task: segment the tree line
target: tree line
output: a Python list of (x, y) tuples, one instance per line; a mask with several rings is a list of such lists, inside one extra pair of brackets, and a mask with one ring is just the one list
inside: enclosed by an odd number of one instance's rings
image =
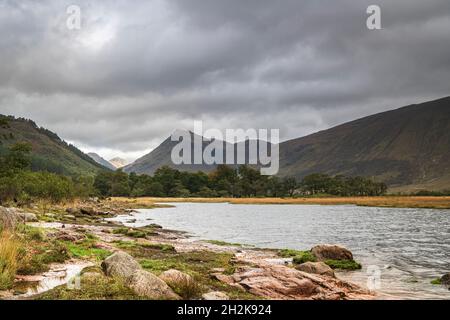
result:
[(283, 197), (324, 195), (343, 196), (379, 196), (386, 193), (387, 189), (385, 184), (362, 177), (331, 176), (324, 174), (311, 174), (299, 181), (291, 177), (280, 178), (275, 176), (265, 176), (260, 174), (259, 170), (245, 165), (236, 168), (220, 164), (214, 171), (207, 174), (203, 172), (190, 173), (181, 171), (165, 166), (157, 170), (153, 176), (143, 174), (139, 175), (133, 173), (127, 174), (121, 170), (113, 171), (101, 170), (95, 177), (81, 176), (67, 176), (46, 171), (34, 171), (31, 159), (31, 145), (24, 143), (17, 143), (9, 147), (8, 152), (0, 155), (0, 204), (9, 201), (20, 203), (27, 203), (37, 200), (43, 200), (55, 203), (80, 197), (97, 196), (107, 197), (112, 196), (123, 196), (140, 197), (144, 196), (159, 197), (236, 197)]
[(184, 172), (165, 166), (157, 170), (153, 176), (145, 175), (128, 174), (120, 170), (113, 172), (102, 172), (97, 175), (94, 182), (94, 188), (103, 196), (125, 196), (140, 197), (144, 196), (159, 197), (285, 197), (313, 195), (352, 196), (379, 196), (386, 193), (387, 187), (384, 183), (376, 182), (368, 178), (358, 177), (331, 176), (324, 174), (311, 174), (299, 181), (291, 177), (281, 178), (274, 176), (265, 176), (260, 174), (259, 170), (245, 165), (235, 168), (220, 164), (214, 171), (208, 174), (201, 172), (194, 173)]
[(73, 199), (76, 197), (86, 197), (97, 192), (93, 187), (94, 178), (90, 177), (70, 177), (46, 171), (33, 171), (31, 155), (32, 146), (28, 143), (20, 142), (9, 147), (8, 152), (0, 155), (0, 205), (9, 201), (13, 201), (20, 205), (30, 203), (36, 200), (42, 200), (54, 203)]

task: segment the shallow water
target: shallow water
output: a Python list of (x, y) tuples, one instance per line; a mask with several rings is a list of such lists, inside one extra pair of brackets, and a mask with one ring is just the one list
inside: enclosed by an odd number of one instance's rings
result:
[[(450, 299), (450, 291), (440, 286), (431, 285), (430, 281), (450, 271), (450, 210), (381, 208), (349, 206), (289, 205), (235, 205), (224, 203), (176, 203), (174, 208), (162, 208), (140, 211), (134, 214), (135, 223), (124, 223), (130, 226), (143, 226), (152, 223), (160, 224), (165, 228), (186, 231), (196, 238), (219, 240), (254, 245), (259, 247), (276, 248), (308, 249), (317, 244), (325, 243), (340, 244), (350, 249), (363, 265), (362, 271), (338, 274), (339, 276), (376, 290), (382, 298), (405, 299)], [(125, 222), (130, 220), (130, 216), (122, 216), (115, 219)]]
[(43, 275), (24, 277), (23, 281), (16, 284), (14, 289), (25, 292), (11, 298), (13, 299), (19, 299), (26, 298), (48, 291), (61, 285), (70, 283), (75, 288), (78, 283), (75, 277), (85, 268), (92, 265), (92, 263), (78, 261), (72, 263), (52, 265), (49, 271), (42, 274)]

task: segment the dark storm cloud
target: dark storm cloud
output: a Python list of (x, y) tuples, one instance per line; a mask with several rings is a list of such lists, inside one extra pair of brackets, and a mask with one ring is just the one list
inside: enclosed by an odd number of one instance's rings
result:
[[(450, 91), (450, 2), (446, 0), (353, 1), (349, 0), (308, 1), (230, 0), (108, 1), (0, 1), (0, 112), (29, 117), (88, 150), (101, 151), (107, 158), (117, 153), (133, 157), (157, 145), (175, 128), (190, 128), (194, 119), (203, 119), (208, 126), (223, 128), (248, 127), (281, 129), (281, 136), (286, 139), (303, 135), (358, 117), (408, 104), (448, 95)], [(369, 31), (366, 27), (366, 8), (373, 3), (381, 6), (383, 30)], [(66, 8), (73, 4), (81, 6), (82, 30), (69, 30), (66, 26)]]

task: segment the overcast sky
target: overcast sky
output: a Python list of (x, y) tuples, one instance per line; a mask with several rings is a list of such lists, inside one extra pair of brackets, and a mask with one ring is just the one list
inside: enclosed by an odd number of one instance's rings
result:
[[(207, 128), (279, 128), (282, 139), (298, 137), (363, 116), (409, 104), (450, 95), (450, 0), (327, 0), (152, 0), (44, 1), (0, 0), (0, 113), (30, 118), (86, 151), (95, 151), (107, 159), (118, 156), (134, 159), (155, 147), (176, 129), (191, 129), (194, 120), (204, 120)], [(382, 30), (368, 30), (366, 26), (366, 8), (372, 4), (380, 5)], [(70, 30), (66, 25), (68, 5), (78, 5), (81, 9), (81, 30)]]

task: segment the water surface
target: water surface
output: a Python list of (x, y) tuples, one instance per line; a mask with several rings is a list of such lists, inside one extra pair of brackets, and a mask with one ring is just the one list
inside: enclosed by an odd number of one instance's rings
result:
[[(309, 249), (314, 245), (323, 243), (340, 244), (351, 250), (364, 267), (361, 271), (340, 274), (339, 276), (363, 285), (379, 273), (381, 282), (369, 282), (378, 286), (378, 290), (385, 298), (408, 299), (422, 298), (429, 299), (450, 299), (450, 291), (440, 286), (431, 285), (430, 281), (450, 271), (450, 210), (382, 208), (349, 206), (291, 205), (239, 205), (224, 203), (175, 203), (173, 208), (160, 208), (140, 211), (134, 215), (136, 223), (128, 223), (129, 226), (143, 226), (152, 223), (160, 224), (165, 228), (185, 231), (191, 234), (194, 238), (219, 240), (271, 248)], [(129, 215), (116, 218), (123, 222), (130, 220)]]

